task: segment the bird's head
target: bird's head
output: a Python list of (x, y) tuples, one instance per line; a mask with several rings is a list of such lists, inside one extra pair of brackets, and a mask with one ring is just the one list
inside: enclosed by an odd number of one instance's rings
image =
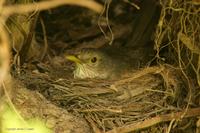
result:
[(105, 78), (107, 75), (106, 70), (108, 65), (110, 61), (109, 62), (109, 57), (103, 52), (99, 50), (95, 49), (82, 49), (78, 54), (74, 55), (67, 55), (66, 58), (71, 61), (75, 62), (76, 66), (75, 70), (74, 71), (74, 76), (77, 78)]

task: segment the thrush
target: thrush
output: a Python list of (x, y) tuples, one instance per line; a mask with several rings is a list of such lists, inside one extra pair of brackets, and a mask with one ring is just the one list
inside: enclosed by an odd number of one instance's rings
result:
[[(122, 77), (125, 73), (129, 72), (138, 67), (139, 61), (141, 57), (140, 55), (135, 55), (135, 58), (128, 57), (126, 54), (122, 54), (124, 53), (128, 53), (123, 51), (122, 53), (116, 50), (116, 48), (114, 51), (116, 52), (111, 52), (112, 50), (104, 50), (89, 48), (85, 49), (82, 49), (78, 54), (72, 55), (68, 55), (65, 57), (69, 60), (74, 62), (75, 64), (75, 68), (73, 72), (75, 78), (83, 79), (88, 78), (108, 79), (114, 79)], [(139, 54), (141, 54), (140, 51)]]

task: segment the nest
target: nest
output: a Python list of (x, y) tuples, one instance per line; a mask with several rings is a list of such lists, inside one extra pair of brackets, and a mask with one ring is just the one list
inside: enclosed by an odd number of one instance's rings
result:
[[(24, 17), (34, 16), (33, 22), (28, 21), (24, 29), (24, 33), (17, 28), (11, 24), (10, 30), (14, 37), (13, 41), (20, 46), (12, 46), (14, 52), (13, 65), (13, 69), (12, 73), (13, 77), (23, 83), (26, 88), (40, 92), (45, 98), (58, 107), (66, 110), (73, 115), (84, 118), (96, 133), (104, 132), (110, 133), (119, 132), (121, 133), (134, 131), (149, 132), (174, 132), (179, 131), (194, 132), (198, 132), (200, 124), (198, 118), (200, 111), (198, 107), (200, 104), (199, 96), (200, 80), (200, 47), (199, 43), (200, 39), (199, 32), (200, 29), (199, 24), (200, 20), (199, 9), (200, 2), (197, 0), (188, 1), (184, 0), (168, 1), (160, 0), (159, 3), (161, 10), (160, 18), (153, 39), (156, 52), (153, 65), (141, 68), (133, 73), (131, 73), (125, 78), (114, 80), (99, 80), (93, 79), (79, 80), (73, 78), (71, 65), (59, 60), (62, 55), (58, 55), (66, 49), (72, 53), (82, 48), (84, 43), (75, 45), (76, 41), (88, 40), (88, 38), (93, 38), (86, 47), (100, 47), (105, 43), (112, 42), (113, 37), (120, 39), (131, 34), (130, 28), (131, 24), (124, 27), (123, 22), (119, 27), (114, 24), (112, 32), (110, 26), (108, 31), (104, 32), (104, 36), (111, 35), (111, 41), (106, 40), (104, 37), (97, 37), (101, 32), (93, 32), (80, 36), (79, 32), (75, 33), (69, 31), (69, 35), (74, 36), (66, 47), (64, 42), (59, 42), (55, 39), (60, 33), (56, 34), (54, 38), (49, 39), (49, 49), (47, 42), (47, 34), (45, 30), (44, 22), (40, 19), (44, 40), (41, 39), (41, 34), (36, 36), (38, 41), (37, 43), (35, 37), (30, 30), (36, 30), (38, 14), (26, 14)], [(16, 23), (24, 23), (27, 19), (19, 19), (21, 16), (12, 16)], [(44, 48), (38, 43), (43, 41), (45, 44)], [(29, 63), (25, 64), (25, 58), (29, 60)], [(25, 65), (19, 66), (21, 60)], [(69, 26), (74, 27), (78, 25), (74, 24)], [(94, 14), (87, 13), (94, 17)], [(47, 25), (47, 29), (52, 27)], [(88, 33), (88, 28), (84, 28)], [(28, 46), (25, 44), (33, 44)], [(56, 42), (57, 45), (52, 45)], [(27, 46), (30, 52), (27, 51)], [(107, 17), (106, 20), (111, 19)], [(27, 34), (27, 36), (22, 35)]]
[[(73, 79), (72, 75), (65, 75), (65, 77), (57, 78), (61, 76), (55, 76), (64, 72), (53, 70), (53, 73), (48, 75), (44, 74), (34, 74), (27, 71), (25, 75), (21, 76), (20, 81), (23, 81), (27, 87), (32, 90), (38, 90), (48, 99), (58, 106), (64, 108), (75, 115), (81, 115), (88, 120), (94, 129), (95, 130), (112, 132), (114, 131), (110, 130), (116, 127), (123, 129), (116, 129), (122, 132), (138, 130), (138, 128), (133, 129), (133, 128), (128, 129), (125, 125), (129, 125), (137, 123), (142, 122), (147, 119), (172, 112), (176, 112), (181, 111), (181, 107), (183, 107), (187, 102), (182, 100), (185, 98), (183, 96), (186, 91), (182, 90), (181, 75), (179, 78), (180, 72), (175, 71), (175, 70), (169, 66), (162, 66), (158, 67), (148, 67), (144, 69), (136, 71), (127, 78), (113, 81), (99, 80), (77, 80)], [(168, 121), (173, 118), (168, 117)], [(63, 69), (66, 69), (66, 65)], [(62, 68), (58, 69), (62, 70)]]

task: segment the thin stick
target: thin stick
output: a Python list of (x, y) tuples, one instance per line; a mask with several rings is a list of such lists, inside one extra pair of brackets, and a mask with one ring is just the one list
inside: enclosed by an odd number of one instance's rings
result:
[(116, 81), (112, 86), (111, 84), (111, 88), (116, 88), (114, 87), (131, 81), (135, 79), (150, 73), (161, 73), (159, 72), (163, 71), (164, 68), (162, 66), (160, 67), (149, 67), (145, 68), (141, 71), (139, 71), (137, 72), (132, 74), (134, 75), (129, 78), (127, 78), (120, 80)]
[(39, 12), (37, 12), (34, 17), (32, 21), (31, 22), (30, 27), (30, 31), (27, 36), (27, 39), (26, 37), (21, 48), (19, 52), (20, 58), (20, 62), (21, 64), (19, 65), (22, 65), (25, 61), (28, 54), (29, 48), (30, 50), (32, 40), (34, 35), (34, 32), (32, 31), (35, 31), (36, 26), (39, 14)]
[(124, 126), (113, 129), (105, 133), (124, 133), (138, 130), (142, 129), (158, 124), (162, 122), (165, 122), (170, 121), (174, 119), (178, 120), (178, 119), (182, 118), (182, 117), (184, 113), (184, 117), (183, 118), (193, 117), (198, 116), (200, 116), (200, 107), (198, 108), (187, 109), (187, 112), (184, 111), (186, 110), (184, 110), (180, 112), (167, 114), (158, 116), (145, 120), (141, 122), (136, 123)]
[(102, 133), (99, 128), (98, 128), (93, 120), (88, 116), (85, 117), (88, 122), (89, 122), (94, 132), (95, 133)]
[(136, 4), (133, 2), (128, 1), (130, 0), (122, 0), (125, 2), (131, 5), (137, 9), (138, 10), (140, 10), (140, 7)]
[(5, 21), (1, 16), (0, 19), (0, 82), (4, 81), (9, 72), (10, 56), (9, 49), (10, 51), (9, 43), (8, 36), (4, 28), (4, 25)]
[(42, 54), (40, 58), (41, 62), (43, 60), (47, 52), (48, 47), (48, 43), (47, 38), (45, 25), (43, 20), (40, 16), (40, 21), (42, 28), (43, 34), (44, 38), (43, 36), (44, 42), (44, 48)]
[(7, 6), (2, 9), (1, 14), (3, 16), (9, 16), (13, 14), (23, 14), (37, 10), (36, 11), (46, 10), (48, 9), (57, 7), (63, 5), (75, 5), (85, 7), (90, 9), (98, 13), (100, 13), (103, 8), (100, 4), (94, 1), (90, 0), (50, 0), (48, 1), (43, 1), (35, 3), (23, 4), (19, 4), (11, 6)]

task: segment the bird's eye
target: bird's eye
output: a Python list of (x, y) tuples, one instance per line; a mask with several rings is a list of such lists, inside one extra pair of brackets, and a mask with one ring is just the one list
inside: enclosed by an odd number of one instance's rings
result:
[(91, 60), (92, 63), (95, 63), (97, 60), (96, 56), (95, 58), (94, 56)]

